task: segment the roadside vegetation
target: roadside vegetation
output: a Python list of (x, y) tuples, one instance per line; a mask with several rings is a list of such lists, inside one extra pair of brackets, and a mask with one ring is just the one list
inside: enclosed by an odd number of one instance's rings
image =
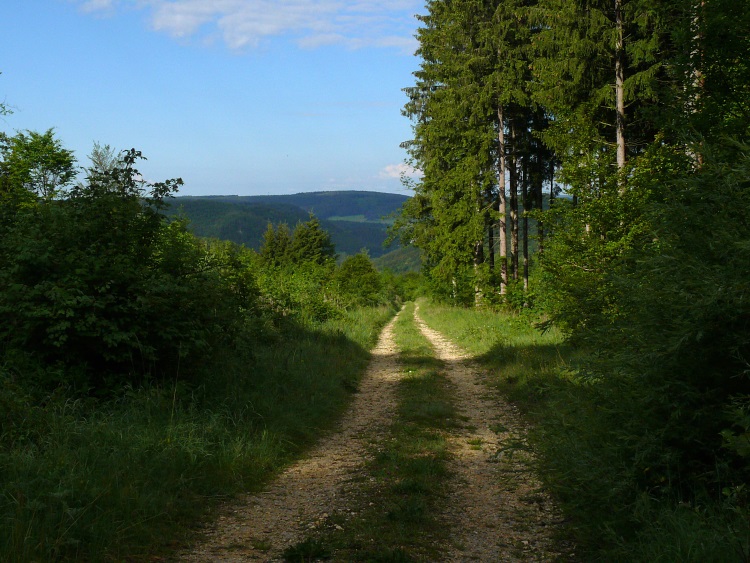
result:
[(511, 312), (481, 311), (423, 301), (419, 311), (426, 322), (475, 355), (489, 373), (489, 381), (522, 410), (531, 424), (529, 438), (538, 455), (539, 475), (561, 505), (583, 560), (648, 562), (659, 561), (747, 561), (750, 545), (744, 487), (731, 488), (728, 480), (714, 484), (728, 468), (717, 467), (684, 491), (677, 490), (680, 473), (665, 474), (650, 460), (673, 453), (651, 435), (654, 423), (642, 403), (645, 390), (617, 380), (593, 381), (584, 370), (591, 352), (571, 344), (557, 328), (542, 331), (534, 326), (534, 317)]
[[(747, 561), (750, 556), (750, 303), (748, 299), (750, 258), (750, 4), (724, 0), (614, 0), (450, 1), (428, 0), (418, 33), (420, 61), (403, 110), (413, 123), (413, 138), (405, 143), (412, 166), (424, 174), (411, 182), (415, 193), (392, 228), (402, 241), (421, 248), (430, 296), (445, 303), (499, 313), (461, 312), (468, 320), (446, 322), (441, 329), (481, 352), (501, 383), (534, 420), (543, 473), (568, 512), (586, 556), (594, 560), (687, 561)], [(540, 336), (528, 327), (528, 320), (549, 331)]]
[[(337, 266), (333, 244), (314, 217), (290, 230), (282, 225), (272, 226), (260, 253), (222, 241), (198, 239), (188, 231), (186, 221), (164, 217), (163, 207), (182, 182), (144, 183), (136, 168), (141, 153), (96, 146), (83, 181), (75, 183), (76, 159), (51, 132), (2, 137), (0, 156), (0, 412), (0, 560), (11, 562), (71, 560), (140, 560), (173, 550), (218, 503), (240, 491), (256, 490), (334, 424), (355, 392), (378, 334), (397, 307), (400, 279), (379, 274), (365, 254), (351, 256)], [(289, 232), (288, 240), (270, 235)]]

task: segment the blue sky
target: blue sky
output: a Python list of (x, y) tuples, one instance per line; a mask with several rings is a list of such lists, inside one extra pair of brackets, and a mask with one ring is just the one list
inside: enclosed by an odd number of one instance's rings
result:
[(135, 147), (149, 159), (138, 167), (149, 181), (180, 177), (186, 181), (180, 195), (240, 194), (248, 195), (348, 189), (406, 193), (399, 179), (406, 153), (398, 145), (411, 136), (410, 122), (399, 113), (406, 100), (401, 89), (413, 83), (412, 73), (417, 67), (414, 15), (423, 10), (422, 0), (95, 0), (1, 0), (0, 9), (0, 99), (14, 111), (0, 120), (0, 129), (10, 134), (27, 129), (43, 132), (51, 128), (85, 166), (94, 141), (120, 149)]

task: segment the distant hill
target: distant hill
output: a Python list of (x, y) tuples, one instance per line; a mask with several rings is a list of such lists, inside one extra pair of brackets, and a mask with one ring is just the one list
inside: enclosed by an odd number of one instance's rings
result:
[(373, 260), (374, 264), (378, 270), (389, 270), (396, 274), (402, 274), (412, 272), (419, 272), (421, 268), (421, 252), (417, 247), (403, 247), (392, 250), (378, 257)]
[(275, 206), (280, 205), (291, 205), (313, 213), (320, 219), (351, 220), (358, 222), (365, 221), (381, 223), (384, 217), (399, 209), (409, 197), (401, 195), (385, 193), (361, 191), (332, 191), (327, 192), (313, 192), (288, 195), (248, 196), (207, 196), (206, 199), (222, 201), (247, 205), (268, 204)]
[(190, 221), (191, 229), (196, 235), (232, 241), (255, 249), (259, 248), (268, 223), (285, 223), (293, 228), (297, 223), (307, 221), (311, 212), (320, 219), (323, 227), (330, 233), (338, 253), (342, 255), (354, 254), (366, 248), (372, 258), (376, 258), (393, 249), (383, 249), (383, 243), (387, 236), (386, 230), (390, 221), (384, 217), (396, 212), (408, 198), (401, 195), (375, 192), (341, 191), (337, 192), (319, 192), (273, 196), (186, 196), (174, 198), (171, 207), (166, 211), (168, 215), (184, 214)]

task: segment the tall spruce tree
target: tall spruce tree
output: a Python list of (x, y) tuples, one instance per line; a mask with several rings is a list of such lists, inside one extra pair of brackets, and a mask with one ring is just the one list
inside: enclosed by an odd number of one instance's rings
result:
[(455, 2), (436, 1), (428, 3), (428, 13), (420, 18), (424, 25), (418, 31), (422, 61), (420, 69), (415, 74), (416, 86), (406, 89), (409, 99), (403, 112), (414, 121), (414, 139), (406, 144), (415, 165), (424, 172), (424, 176), (415, 186), (416, 196), (428, 205), (406, 207), (405, 214), (418, 212), (409, 219), (419, 222), (418, 230), (427, 230), (429, 234), (417, 238), (423, 245), (432, 265), (432, 273), (449, 285), (469, 269), (473, 273), (475, 300), (480, 301), (487, 217), (488, 193), (494, 201), (494, 135), (490, 106), (482, 101), (482, 88), (489, 70), (488, 62), (481, 49), (480, 36), (486, 17), (482, 10), (487, 4), (465, 1)]

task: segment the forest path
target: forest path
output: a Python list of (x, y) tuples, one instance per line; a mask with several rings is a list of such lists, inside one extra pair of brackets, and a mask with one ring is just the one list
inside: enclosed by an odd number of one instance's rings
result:
[[(549, 497), (543, 492), (530, 467), (532, 455), (525, 441), (525, 429), (515, 408), (481, 382), (481, 370), (469, 356), (424, 323), (416, 310), (415, 315), (417, 326), (434, 347), (436, 356), (442, 361), (461, 423), (448, 431), (451, 458), (449, 463), (450, 481), (447, 499), (440, 499), (438, 519), (445, 530), (446, 543), (440, 562), (552, 561), (571, 558), (572, 553), (560, 554), (553, 536), (561, 521)], [(396, 414), (398, 402), (397, 389), (403, 370), (393, 336), (395, 317), (382, 331), (371, 362), (339, 431), (321, 441), (308, 456), (288, 468), (262, 493), (247, 496), (228, 506), (196, 546), (179, 556), (180, 561), (198, 562), (283, 561), (283, 550), (308, 538), (324, 536), (334, 525), (329, 517), (333, 514), (355, 514), (362, 502), (362, 487), (373, 484), (366, 468), (376, 446), (389, 438), (389, 428)]]
[(467, 561), (495, 562), (500, 561), (551, 561), (561, 558), (558, 543), (553, 537), (561, 519), (548, 495), (543, 491), (531, 468), (533, 455), (525, 439), (526, 430), (516, 409), (497, 393), (481, 382), (481, 370), (468, 355), (438, 332), (432, 329), (421, 319), (417, 307), (415, 319), (421, 331), (434, 347), (437, 356), (445, 365), (445, 374), (455, 389), (453, 397), (462, 424), (448, 435), (453, 456), (449, 466), (453, 477), (449, 501), (441, 518), (452, 532), (444, 561), (456, 562)]

